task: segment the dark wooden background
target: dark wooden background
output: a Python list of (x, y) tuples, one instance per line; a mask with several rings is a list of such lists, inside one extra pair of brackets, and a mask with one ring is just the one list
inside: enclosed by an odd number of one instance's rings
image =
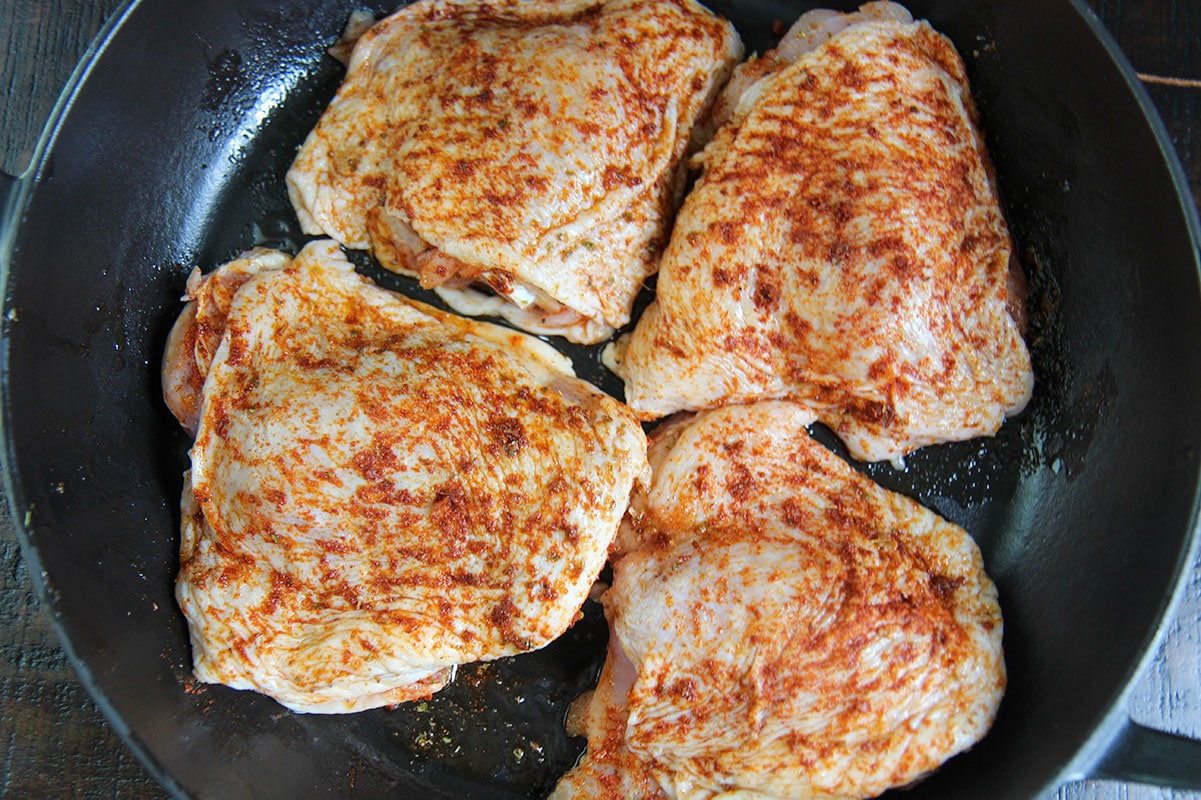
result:
[[(33, 594), (4, 502), (0, 511), (0, 797), (157, 798), (164, 794), (122, 744), (90, 700), (58, 644), (46, 614)], [(120, 6), (120, 0), (0, 0), (0, 168), (12, 175), (25, 170), (37, 138), (58, 93), (99, 27)], [(1142, 78), (1163, 118), (1182, 161), (1195, 197), (1201, 203), (1201, 0), (1090, 0), (1099, 17), (1113, 34)], [(1194, 567), (1183, 604), (1175, 616), (1167, 640), (1139, 684), (1130, 711), (1143, 724), (1201, 738), (1201, 562)], [(1065, 787), (1058, 792), (1060, 800), (1183, 800), (1201, 795), (1136, 786), (1092, 782)]]

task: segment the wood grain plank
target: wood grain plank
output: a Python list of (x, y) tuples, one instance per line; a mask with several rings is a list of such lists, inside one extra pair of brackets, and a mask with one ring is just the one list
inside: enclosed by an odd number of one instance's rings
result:
[(1196, 0), (1091, 0), (1091, 5), (1138, 71), (1159, 75), (1201, 80), (1201, 3)]
[(5, 504), (0, 505), (0, 633), (0, 693), (5, 709), (0, 716), (0, 797), (25, 798), (73, 797), (78, 798), (118, 797), (133, 800), (156, 800), (166, 795), (106, 723), (80, 682), (53, 632), (49, 618), (34, 596), (27, 571), (12, 533), (14, 529)]
[[(104, 22), (124, 0), (52, 0), (6, 0), (0, 3), (0, 94), (8, 100), (0, 105), (0, 129), (6, 132), (0, 139), (0, 169), (12, 175), (20, 174), (27, 167), (35, 145), (60, 90)], [(38, 65), (33, 71), (24, 67), (29, 64)]]
[[(1090, 0), (1090, 5), (1113, 36), (1137, 72), (1152, 77), (1144, 85), (1163, 120), (1182, 163), (1196, 202), (1201, 206), (1201, 3), (1196, 0)], [(1185, 86), (1157, 83), (1153, 78), (1181, 79), (1195, 85)]]

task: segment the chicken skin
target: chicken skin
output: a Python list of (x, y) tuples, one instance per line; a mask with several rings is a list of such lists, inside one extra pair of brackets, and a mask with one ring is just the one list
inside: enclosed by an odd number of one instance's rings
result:
[(286, 179), (303, 230), (332, 237), (348, 247), (370, 249), (384, 267), (417, 277), (459, 313), (500, 315), (521, 329), (597, 343), (629, 321), (633, 301), (644, 280), (655, 271), (681, 188), (682, 164), (694, 127), (741, 56), (741, 42), (731, 26), (691, 0), (500, 0), (418, 0), (371, 28), (356, 44), (343, 85), (299, 153)]
[(661, 264), (656, 298), (633, 331), (608, 353), (608, 362), (625, 380), (627, 401), (643, 419), (752, 400), (787, 398), (803, 404), (838, 434), (856, 459), (895, 461), (922, 445), (994, 434), (1007, 416), (1024, 409), (1034, 382), (1024, 338), (1024, 282), (1002, 212), (962, 62), (948, 40), (894, 4), (873, 3), (853, 16), (811, 11), (787, 34), (778, 50), (740, 66), (714, 112), (726, 121), (697, 160), (704, 172), (685, 201)]
[(672, 420), (651, 434), (652, 479), (647, 490), (636, 492), (604, 602), (611, 629), (610, 651), (599, 684), (581, 712), (589, 751), (556, 788), (555, 800), (639, 798), (864, 798), (915, 781), (982, 738), (994, 719), (1005, 685), (1000, 608), (976, 545), (964, 531), (908, 499), (880, 488), (808, 436), (811, 413), (794, 403), (767, 401)]
[(646, 470), (645, 436), (628, 409), (574, 376), (568, 361), (542, 342), (511, 330), (454, 317), (379, 288), (354, 273), (334, 241), (312, 242), (295, 258), (259, 249), (189, 284), (190, 306), (173, 334), (164, 365), (164, 390), (186, 426), (196, 408), (197, 431), (182, 503), (182, 546), (176, 596), (189, 624), (198, 679), (261, 692), (300, 712), (349, 712), (426, 696), (448, 682), (458, 664), (530, 651), (551, 642), (572, 624), (602, 566), (636, 478)]

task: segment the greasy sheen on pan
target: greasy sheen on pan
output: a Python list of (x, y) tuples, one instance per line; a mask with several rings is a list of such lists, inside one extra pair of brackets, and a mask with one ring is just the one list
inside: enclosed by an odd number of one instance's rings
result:
[(966, 532), (903, 496), (881, 489), (808, 435), (812, 414), (794, 403), (767, 401), (677, 417), (652, 431), (649, 457), (654, 475), (646, 491), (635, 490), (628, 527), (617, 541), (612, 588), (602, 597), (611, 628), (609, 652), (597, 689), (572, 715), (588, 739), (588, 754), (559, 784), (551, 800), (747, 797), (797, 800), (870, 797), (915, 781), (986, 735), (1005, 689), (1001, 611), (978, 549)]
[(626, 322), (642, 282), (656, 270), (681, 187), (682, 165), (694, 128), (741, 54), (741, 43), (732, 26), (691, 0), (499, 0), (418, 0), (374, 26), (357, 41), (342, 85), (286, 175), (290, 196), (304, 231), (327, 235), (352, 248), (367, 249), (387, 268), (417, 277), (460, 313), (500, 315), (524, 330), (562, 335), (583, 344), (601, 341)]
[(455, 665), (538, 649), (570, 627), (604, 563), (634, 481), (646, 468), (644, 434), (627, 408), (574, 376), (569, 362), (543, 342), (509, 329), (455, 317), (377, 287), (354, 273), (335, 242), (324, 240), (307, 245), (295, 259), (260, 249), (188, 284), (191, 301), (173, 334), (163, 373), (169, 403), (185, 424), (196, 407), (198, 427), (182, 502), (182, 543), (176, 596), (189, 624), (198, 679), (261, 692), (299, 712), (350, 712), (427, 696), (451, 679)]
[(683, 204), (661, 266), (656, 297), (629, 338), (610, 351), (609, 362), (625, 380), (627, 401), (643, 419), (731, 403), (785, 397), (802, 403), (839, 434), (855, 458), (892, 461), (925, 444), (994, 434), (1005, 418), (1024, 408), (1033, 387), (1031, 364), (1024, 340), (1024, 280), (1016, 261), (962, 62), (950, 41), (894, 4), (875, 3), (853, 16), (811, 11), (785, 38), (778, 51), (740, 66), (716, 110), (727, 120), (698, 159), (705, 171)]

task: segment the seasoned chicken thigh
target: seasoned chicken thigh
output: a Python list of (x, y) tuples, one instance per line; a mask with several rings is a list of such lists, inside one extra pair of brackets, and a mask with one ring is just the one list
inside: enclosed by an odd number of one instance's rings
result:
[[(164, 366), (167, 391), (183, 409), (198, 408), (198, 428), (182, 504), (182, 544), (177, 596), (192, 633), (195, 675), (204, 681), (255, 689), (298, 711), (347, 712), (429, 695), (450, 680), (455, 665), (537, 649), (557, 637), (575, 620), (611, 544), (634, 481), (646, 468), (644, 435), (628, 409), (572, 375), (568, 360), (531, 336), (445, 314), (376, 287), (354, 273), (334, 242), (309, 244), (295, 259), (258, 250), (205, 277), (188, 281), (195, 312), (185, 312)], [(220, 331), (200, 324), (220, 318)]]
[(292, 260), (286, 253), (265, 248), (255, 248), (226, 264), (209, 276), (204, 276), (198, 268), (193, 270), (187, 281), (186, 305), (173, 326), (165, 349), (162, 378), (165, 402), (181, 424), (194, 437), (197, 431), (204, 379), (225, 331), (226, 319), (234, 295), (244, 282), (260, 272), (285, 268)]
[(764, 402), (707, 412), (662, 426), (652, 434), (650, 458), (654, 472), (649, 489), (636, 494), (604, 604), (612, 628), (609, 656), (598, 686), (583, 712), (589, 751), (556, 789), (555, 799), (656, 797), (863, 798), (914, 781), (982, 738), (992, 722), (1005, 686), (1000, 608), (977, 547), (967, 533), (904, 497), (880, 488), (809, 437), (805, 426), (813, 417), (795, 403)]
[(778, 51), (739, 67), (716, 111), (727, 120), (698, 159), (704, 173), (686, 199), (662, 262), (656, 297), (631, 336), (609, 353), (609, 363), (625, 378), (627, 401), (643, 418), (758, 399), (787, 398), (802, 403), (839, 434), (855, 458), (892, 461), (925, 444), (994, 434), (1006, 417), (1023, 409), (1033, 388), (1030, 359), (1022, 337), (1024, 290), (961, 61), (949, 41), (893, 4), (875, 3), (853, 17), (812, 11), (786, 36)]
[(500, 0), (418, 0), (372, 28), (356, 43), (343, 86), (302, 148), (286, 179), (303, 230), (327, 235), (352, 248), (369, 248), (385, 267), (416, 276), (462, 314), (498, 314), (527, 331), (562, 334), (576, 342), (598, 342), (629, 320), (632, 303), (644, 279), (655, 271), (680, 188), (681, 166), (694, 127), (742, 53), (734, 28), (691, 0)]

